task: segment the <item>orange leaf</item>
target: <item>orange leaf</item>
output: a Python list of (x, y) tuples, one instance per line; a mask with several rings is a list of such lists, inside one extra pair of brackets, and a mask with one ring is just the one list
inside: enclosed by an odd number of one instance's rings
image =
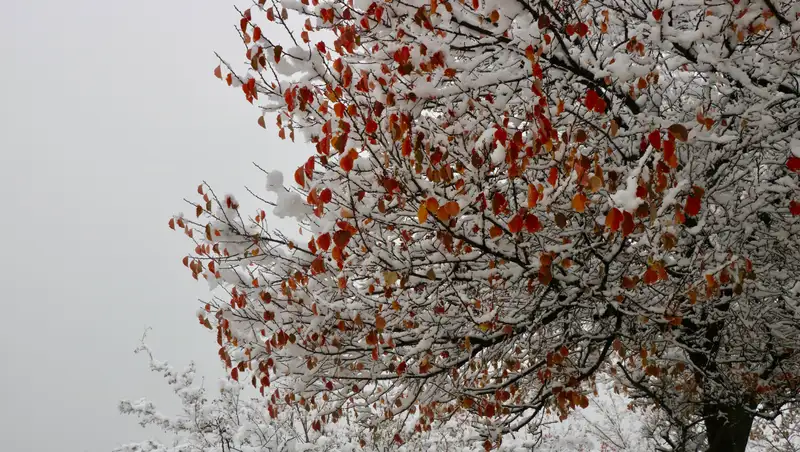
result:
[(519, 214), (517, 214), (509, 221), (508, 226), (510, 232), (515, 234), (521, 231), (523, 224), (523, 217)]
[(375, 323), (376, 327), (378, 330), (380, 332), (384, 330), (386, 326), (386, 320), (379, 314), (377, 314), (375, 318)]
[(427, 199), (426, 204), (425, 204), (428, 211), (435, 214), (438, 210), (439, 208), (439, 204), (437, 200), (432, 197)]
[(331, 238), (329, 233), (325, 233), (317, 238), (316, 242), (318, 247), (323, 250), (326, 251), (328, 250), (331, 242)]
[(491, 238), (496, 238), (502, 235), (503, 233), (502, 229), (499, 227), (495, 225), (493, 225), (490, 229), (489, 233)]
[(445, 211), (447, 212), (450, 217), (456, 216), (459, 212), (460, 211), (460, 207), (458, 203), (454, 201), (449, 201), (451, 202), (447, 202), (444, 206)]
[(584, 193), (580, 192), (575, 195), (572, 200), (572, 207), (576, 212), (583, 213), (585, 210), (585, 206), (587, 199)]
[(217, 78), (222, 79), (221, 66), (217, 66), (214, 70), (214, 74)]
[(417, 215), (418, 220), (420, 224), (424, 224), (427, 220), (428, 215), (428, 211), (425, 204), (421, 204), (418, 210)]

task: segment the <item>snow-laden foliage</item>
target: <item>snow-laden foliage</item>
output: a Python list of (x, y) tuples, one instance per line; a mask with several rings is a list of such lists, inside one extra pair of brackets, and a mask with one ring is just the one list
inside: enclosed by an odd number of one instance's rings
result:
[[(149, 354), (151, 371), (161, 374), (179, 398), (182, 410), (177, 416), (160, 412), (151, 400), (122, 401), (119, 406), (121, 413), (138, 417), (142, 426), (154, 425), (170, 435), (165, 443), (150, 440), (121, 446), (113, 452), (223, 452), (227, 451), (270, 452), (345, 452), (349, 451), (380, 452), (387, 450), (445, 452), (478, 452), (481, 448), (469, 440), (478, 434), (464, 419), (452, 419), (424, 434), (412, 436), (409, 442), (397, 448), (391, 444), (390, 429), (382, 429), (367, 435), (347, 418), (322, 426), (322, 431), (314, 432), (311, 427), (316, 413), (295, 409), (282, 410), (276, 419), (270, 418), (261, 398), (252, 396), (245, 385), (227, 378), (208, 386), (197, 382), (193, 363), (180, 372), (167, 363), (155, 360), (147, 346), (143, 344), (136, 351)], [(538, 431), (526, 430), (505, 437), (500, 450), (507, 452), (555, 452), (572, 451), (595, 452), (650, 452), (654, 448), (649, 434), (660, 419), (651, 412), (637, 413), (631, 409), (630, 399), (613, 388), (609, 381), (599, 384), (599, 393), (591, 397), (592, 405), (561, 422), (554, 415), (546, 417)], [(800, 425), (795, 414), (786, 413), (772, 421), (760, 421), (754, 429), (756, 438), (747, 449), (755, 452), (783, 452), (800, 450)]]
[[(502, 435), (528, 427), (548, 408), (564, 416), (586, 405), (598, 371), (613, 371), (643, 404), (656, 404), (666, 417), (657, 435), (668, 450), (704, 445), (713, 450), (743, 450), (754, 417), (772, 417), (797, 397), (800, 367), (800, 281), (800, 203), (797, 173), (800, 169), (800, 3), (787, 0), (579, 0), (259, 1), (241, 13), (240, 30), (249, 67), (222, 63), (214, 73), (262, 108), (261, 126), (276, 120), (279, 136), (293, 140), (299, 132), (313, 145), (313, 155), (294, 174), (295, 185), (285, 189), (282, 175), (273, 171), (266, 177), (275, 216), (298, 218), (305, 238), (296, 241), (267, 228), (264, 210), (245, 213), (233, 196), (217, 196), (206, 184), (198, 187), (197, 219), (174, 217), (169, 225), (183, 229), (196, 243), (195, 253), (183, 262), (221, 292), (199, 314), (200, 322), (216, 331), (221, 354), (234, 379), (247, 378), (268, 397), (271, 413), (279, 411), (280, 401), (318, 410), (322, 423), (335, 421), (350, 410), (367, 427), (414, 418), (416, 432), (465, 413), (477, 424), (487, 449), (500, 444)], [(270, 385), (278, 379), (289, 386), (277, 393)], [(398, 445), (410, 439), (397, 429)]]
[[(152, 440), (120, 446), (113, 452), (223, 452), (227, 451), (268, 452), (346, 452), (350, 451), (379, 452), (387, 451), (476, 452), (483, 449), (471, 440), (477, 433), (464, 418), (451, 420), (426, 433), (411, 436), (409, 442), (400, 446), (392, 444), (392, 429), (381, 429), (366, 435), (347, 417), (322, 426), (321, 431), (313, 431), (312, 426), (316, 413), (295, 407), (281, 411), (277, 418), (271, 419), (261, 397), (255, 397), (245, 385), (227, 378), (208, 386), (197, 382), (193, 363), (181, 370), (154, 359), (146, 345), (141, 345), (137, 351), (149, 354), (151, 371), (161, 374), (179, 398), (182, 409), (181, 414), (171, 415), (159, 411), (154, 403), (147, 399), (120, 401), (119, 409), (124, 414), (138, 417), (142, 426), (152, 425), (169, 433), (169, 439), (163, 443)], [(627, 409), (628, 399), (611, 389), (610, 385), (602, 384), (592, 406), (564, 422), (548, 417), (539, 431), (522, 431), (505, 437), (499, 450), (507, 452), (558, 452), (562, 451), (643, 452), (653, 450), (644, 434), (645, 428), (641, 416)]]

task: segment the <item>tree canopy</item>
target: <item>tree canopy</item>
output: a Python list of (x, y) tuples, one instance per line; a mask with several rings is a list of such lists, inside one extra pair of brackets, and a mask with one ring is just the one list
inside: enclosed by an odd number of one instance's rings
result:
[[(213, 73), (260, 108), (259, 124), (287, 139), (305, 138), (312, 154), (286, 187), (282, 173), (266, 171), (268, 195), (255, 195), (265, 206), (250, 210), (205, 184), (198, 187), (195, 218), (176, 216), (169, 223), (194, 240), (195, 252), (183, 260), (195, 278), (207, 278), (216, 295), (198, 314), (201, 323), (216, 331), (220, 354), (234, 379), (247, 378), (267, 396), (270, 415), (287, 403), (313, 407), (320, 414), (315, 429), (351, 410), (371, 429), (387, 420), (412, 418), (419, 433), (464, 412), (473, 419), (487, 449), (501, 445), (503, 435), (526, 427), (548, 410), (563, 416), (588, 404), (597, 374), (612, 373), (643, 404), (657, 406), (668, 419), (658, 436), (665, 450), (744, 450), (754, 417), (772, 417), (797, 398), (800, 379), (800, 281), (800, 64), (800, 4), (787, 0), (581, 0), (258, 1), (242, 12), (238, 28), (246, 48), (246, 66), (222, 61)], [(297, 219), (303, 239), (268, 229), (267, 213)], [(398, 430), (398, 445), (409, 439)]]

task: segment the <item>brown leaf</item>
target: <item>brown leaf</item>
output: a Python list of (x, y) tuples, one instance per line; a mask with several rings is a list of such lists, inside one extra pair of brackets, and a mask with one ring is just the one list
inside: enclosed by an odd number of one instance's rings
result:
[(688, 140), (688, 131), (684, 125), (675, 123), (667, 128), (670, 134), (680, 141), (685, 142)]

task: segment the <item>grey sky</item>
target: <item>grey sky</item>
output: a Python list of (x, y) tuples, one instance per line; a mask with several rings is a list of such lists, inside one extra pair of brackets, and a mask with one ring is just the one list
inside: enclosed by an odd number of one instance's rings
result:
[(242, 186), (263, 187), (261, 175), (249, 162), (290, 172), (310, 154), (300, 146), (291, 146), (256, 125), (257, 112), (238, 93), (212, 77), (215, 50), (239, 62), (242, 47), (232, 26), (237, 22), (232, 1), (144, 0), (136, 2), (43, 0), (6, 2), (0, 17), (0, 48), (4, 57), (0, 74), (0, 187), (4, 200), (0, 222), (3, 325), (0, 329), (0, 437), (4, 451), (107, 451), (120, 443), (145, 439), (149, 433), (116, 411), (118, 399), (149, 396), (173, 410), (176, 406), (161, 379), (149, 372), (145, 359), (132, 353), (146, 324), (154, 328), (148, 341), (158, 357), (180, 365), (196, 359), (203, 374), (218, 377), (213, 336), (195, 323), (196, 297), (205, 295), (204, 284), (194, 282), (179, 262), (190, 244), (165, 226), (170, 215), (179, 210), (192, 211), (181, 203), (204, 178), (221, 191), (236, 193), (245, 206), (253, 206)]

